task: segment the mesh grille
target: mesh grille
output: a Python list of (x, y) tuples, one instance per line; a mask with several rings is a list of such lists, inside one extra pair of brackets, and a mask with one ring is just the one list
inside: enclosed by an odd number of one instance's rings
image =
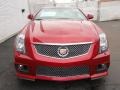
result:
[(62, 77), (73, 76), (80, 75), (89, 74), (89, 68), (87, 66), (77, 67), (66, 68), (62, 67), (51, 67), (39, 66), (37, 69), (37, 75), (41, 75), (50, 76)]
[[(84, 44), (70, 45), (51, 45), (39, 44), (35, 44), (35, 47), (38, 53), (44, 55), (52, 57), (61, 58), (68, 58), (76, 56), (82, 55), (87, 53), (90, 47), (90, 44)], [(58, 53), (60, 47), (62, 49), (67, 49), (68, 54), (67, 52), (66, 55), (63, 56)]]

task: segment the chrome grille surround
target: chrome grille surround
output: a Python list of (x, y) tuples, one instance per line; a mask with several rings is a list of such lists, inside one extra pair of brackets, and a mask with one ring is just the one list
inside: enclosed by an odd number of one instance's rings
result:
[[(85, 42), (83, 43), (69, 43), (65, 44), (53, 43), (38, 43), (36, 44), (35, 42), (34, 46), (36, 50), (37, 53), (41, 55), (43, 55), (49, 57), (58, 58), (62, 58), (67, 59), (65, 58), (70, 58), (78, 56), (84, 55), (88, 53), (91, 46), (92, 42)], [(58, 54), (58, 50), (60, 47), (65, 48), (67, 47), (69, 50), (69, 51), (68, 55), (65, 55), (65, 57), (63, 57)]]

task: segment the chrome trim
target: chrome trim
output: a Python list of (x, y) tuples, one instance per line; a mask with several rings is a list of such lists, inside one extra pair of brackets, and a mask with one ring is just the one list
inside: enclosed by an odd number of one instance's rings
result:
[(60, 46), (69, 45), (73, 45), (86, 44), (92, 44), (94, 42), (87, 42), (75, 43), (41, 43), (35, 42), (37, 43), (34, 42), (33, 44), (37, 44), (48, 45), (62, 45)]

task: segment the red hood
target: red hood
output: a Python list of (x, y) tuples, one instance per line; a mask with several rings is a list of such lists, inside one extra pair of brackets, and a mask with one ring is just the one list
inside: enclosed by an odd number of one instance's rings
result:
[(94, 27), (90, 21), (76, 21), (72, 20), (74, 21), (66, 20), (43, 20), (41, 21), (35, 21), (33, 22), (34, 24), (32, 28), (33, 29), (31, 35), (32, 33), (31, 37), (32, 35), (32, 41), (34, 42), (38, 42), (53, 43), (71, 43), (86, 42), (95, 42), (97, 39), (97, 33), (95, 29), (94, 28)]

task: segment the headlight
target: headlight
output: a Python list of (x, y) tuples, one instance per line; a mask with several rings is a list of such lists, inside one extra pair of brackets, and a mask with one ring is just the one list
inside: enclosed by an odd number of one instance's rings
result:
[(25, 42), (24, 38), (25, 40), (25, 35), (23, 34), (19, 34), (16, 38), (16, 44), (15, 42), (16, 50), (17, 51), (23, 54), (25, 53)]
[(105, 33), (101, 33), (100, 35), (99, 33), (100, 41), (100, 47), (99, 52), (101, 53), (105, 52), (108, 48), (108, 44), (107, 39)]

